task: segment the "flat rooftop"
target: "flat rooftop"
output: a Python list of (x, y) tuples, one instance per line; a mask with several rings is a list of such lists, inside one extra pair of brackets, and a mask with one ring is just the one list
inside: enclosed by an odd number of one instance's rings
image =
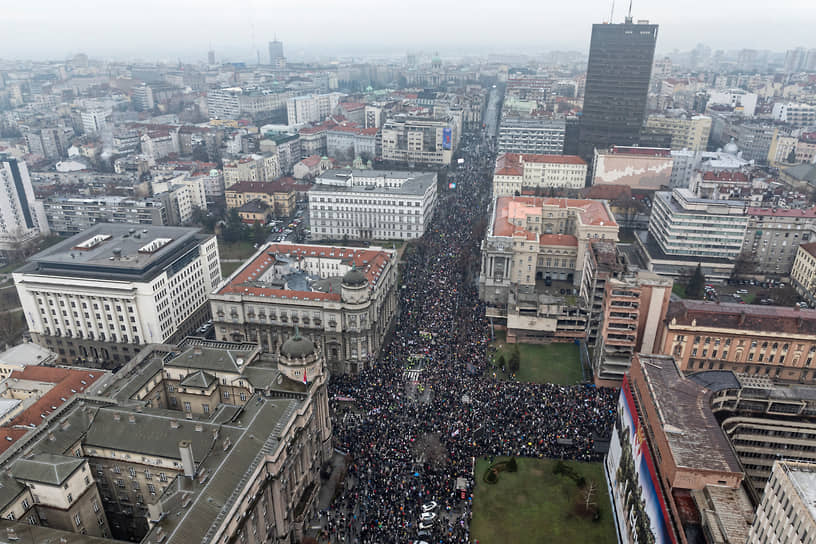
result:
[(666, 317), (667, 322), (680, 325), (687, 326), (703, 327), (715, 329), (738, 329), (744, 331), (757, 331), (772, 333), (812, 335), (816, 334), (816, 310), (796, 309), (790, 307), (708, 302), (682, 299), (670, 302)]
[(209, 236), (200, 234), (197, 228), (105, 223), (100, 223), (30, 257), (26, 265), (18, 270), (20, 274), (51, 275), (92, 279), (132, 281), (148, 281), (174, 260), (195, 247)]
[(812, 518), (816, 519), (816, 464), (790, 461), (780, 461), (781, 467), (787, 474), (801, 499), (807, 508), (809, 513)]
[(731, 446), (710, 407), (712, 391), (697, 382), (682, 375), (673, 357), (666, 356), (639, 354), (640, 364), (651, 399), (658, 414), (660, 424), (668, 442), (677, 466), (693, 469), (714, 470), (737, 473), (742, 473), (742, 469)]
[[(569, 244), (565, 241), (556, 245), (577, 245), (577, 239), (570, 235), (554, 235), (544, 234), (540, 235), (526, 230), (524, 226), (529, 216), (542, 217), (550, 209), (569, 209), (575, 211), (582, 224), (587, 225), (617, 227), (616, 221), (603, 202), (595, 200), (559, 198), (523, 197), (500, 197), (496, 199), (491, 235), (495, 236), (510, 237), (516, 235), (522, 235), (532, 239), (539, 236), (546, 237), (546, 243), (553, 243), (557, 241), (551, 236), (570, 236)], [(545, 217), (541, 222), (547, 222)]]
[(55, 358), (56, 354), (47, 349), (31, 342), (17, 345), (10, 348), (0, 354), (0, 364), (14, 366), (38, 365), (44, 362)]

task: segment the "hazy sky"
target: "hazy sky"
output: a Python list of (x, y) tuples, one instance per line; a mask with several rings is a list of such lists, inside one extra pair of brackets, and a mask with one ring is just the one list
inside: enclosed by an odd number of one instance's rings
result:
[[(608, 20), (611, 0), (548, 1), (544, 0), (411, 0), (400, 2), (387, 0), (143, 0), (45, 0), (5, 1), (0, 9), (0, 58), (61, 59), (81, 51), (98, 58), (204, 59), (210, 42), (220, 58), (251, 60), (258, 48), (266, 61), (266, 44), (276, 33), (288, 56), (306, 55), (393, 54), (409, 50), (438, 50), (443, 57), (469, 51), (536, 52), (555, 49), (588, 50), (591, 24)], [(658, 51), (685, 50), (700, 42), (722, 49), (755, 48), (783, 51), (800, 45), (816, 49), (816, 0), (634, 0), (633, 16), (660, 24)], [(614, 22), (620, 22), (629, 6), (626, 0), (616, 0)]]

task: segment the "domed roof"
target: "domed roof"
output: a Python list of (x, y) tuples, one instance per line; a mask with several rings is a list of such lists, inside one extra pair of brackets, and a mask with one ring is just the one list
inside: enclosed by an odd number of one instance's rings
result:
[(364, 273), (355, 267), (353, 267), (342, 277), (342, 284), (350, 286), (358, 286), (367, 285), (368, 281), (365, 276)]
[(314, 353), (316, 349), (314, 343), (307, 338), (301, 336), (296, 327), (295, 335), (287, 340), (281, 347), (281, 355), (290, 358), (302, 358)]
[(732, 140), (724, 146), (723, 151), (728, 154), (736, 155), (739, 151), (739, 149), (736, 143)]

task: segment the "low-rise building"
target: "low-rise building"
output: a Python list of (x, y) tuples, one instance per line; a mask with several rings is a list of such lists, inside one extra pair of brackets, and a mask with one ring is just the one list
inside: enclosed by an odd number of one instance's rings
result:
[(407, 172), (368, 170), (330, 170), (320, 175), (309, 192), (309, 219), (313, 237), (332, 239), (348, 238), (369, 240), (414, 239), (421, 237), (432, 219), (437, 199), (437, 174), (432, 172)]
[(146, 544), (160, 541), (169, 543), (245, 541), (251, 544), (273, 541), (289, 544), (301, 541), (315, 512), (320, 485), (320, 467), (332, 456), (331, 429), (326, 388), (327, 375), (323, 355), (311, 341), (296, 334), (280, 346), (277, 361), (272, 361), (254, 344), (187, 339), (179, 345), (151, 344), (113, 377), (108, 386), (92, 395), (71, 398), (42, 421), (40, 427), (24, 434), (0, 456), (3, 468), (0, 507), (5, 520), (17, 520), (27, 525), (6, 525), (4, 534), (21, 534), (35, 541), (112, 543), (124, 540)]
[(656, 348), (659, 353), (674, 356), (682, 370), (688, 372), (704, 370), (729, 370), (753, 376), (768, 377), (781, 382), (816, 383), (816, 368), (813, 364), (816, 351), (816, 310), (803, 310), (787, 307), (678, 300), (671, 302), (657, 339)]
[(129, 225), (103, 223), (65, 240), (29, 258), (27, 264), (12, 274), (31, 336), (36, 343), (57, 352), (61, 361), (91, 366), (118, 367), (148, 343), (165, 342), (194, 330), (210, 318), (206, 295), (222, 280), (215, 236), (199, 234), (196, 228), (142, 226), (138, 229)]
[(816, 106), (808, 104), (796, 103), (789, 102), (787, 103), (774, 103), (771, 114), (774, 120), (799, 128), (816, 125)]
[(30, 365), (47, 365), (55, 362), (57, 357), (55, 353), (34, 343), (29, 342), (10, 347), (0, 354), (0, 380), (5, 378), (15, 371), (22, 371)]
[(521, 195), (525, 190), (580, 189), (585, 186), (587, 170), (587, 165), (580, 157), (571, 155), (550, 155), (503, 153), (497, 158), (493, 181), (493, 197)]
[(627, 185), (634, 189), (653, 191), (664, 190), (670, 187), (673, 161), (670, 149), (639, 147), (612, 146), (609, 150), (595, 149), (592, 176), (592, 185), (608, 184), (617, 185)]
[(223, 169), (224, 185), (225, 189), (229, 189), (233, 184), (243, 181), (269, 181), (273, 180), (281, 175), (281, 171), (276, 154), (269, 153), (262, 155), (252, 155), (235, 160), (224, 162)]
[(275, 182), (261, 182), (244, 181), (231, 185), (225, 192), (227, 209), (240, 208), (250, 202), (258, 200), (264, 203), (274, 211), (275, 217), (290, 217), (295, 213), (296, 199), (295, 191), (290, 186)]
[(441, 118), (416, 118), (403, 116), (387, 120), (383, 125), (381, 131), (381, 155), (383, 160), (403, 163), (436, 164), (449, 165), (454, 151), (458, 146), (461, 130), (457, 117), (453, 115), (448, 115)]
[(293, 177), (296, 179), (311, 179), (335, 167), (336, 160), (325, 156), (316, 155), (312, 155), (301, 160), (294, 165), (293, 170)]
[(128, 197), (107, 196), (85, 197), (54, 196), (43, 199), (43, 204), (51, 231), (60, 236), (70, 236), (81, 232), (100, 222), (133, 224), (138, 226), (145, 225), (161, 226), (169, 224), (168, 211), (160, 199), (149, 198), (135, 199)]
[(296, 326), (318, 345), (333, 373), (356, 373), (369, 367), (376, 358), (397, 308), (397, 277), (395, 255), (390, 250), (268, 243), (211, 294), (210, 298), (216, 338), (225, 341), (256, 341), (268, 352), (275, 353)]

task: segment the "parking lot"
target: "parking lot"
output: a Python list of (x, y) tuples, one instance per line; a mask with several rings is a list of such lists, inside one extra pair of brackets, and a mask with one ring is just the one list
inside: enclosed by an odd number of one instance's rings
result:
[(747, 304), (771, 305), (780, 306), (791, 306), (798, 305), (803, 308), (808, 307), (806, 303), (787, 282), (774, 281), (740, 280), (730, 280), (727, 284), (719, 285), (706, 284), (706, 300)]

